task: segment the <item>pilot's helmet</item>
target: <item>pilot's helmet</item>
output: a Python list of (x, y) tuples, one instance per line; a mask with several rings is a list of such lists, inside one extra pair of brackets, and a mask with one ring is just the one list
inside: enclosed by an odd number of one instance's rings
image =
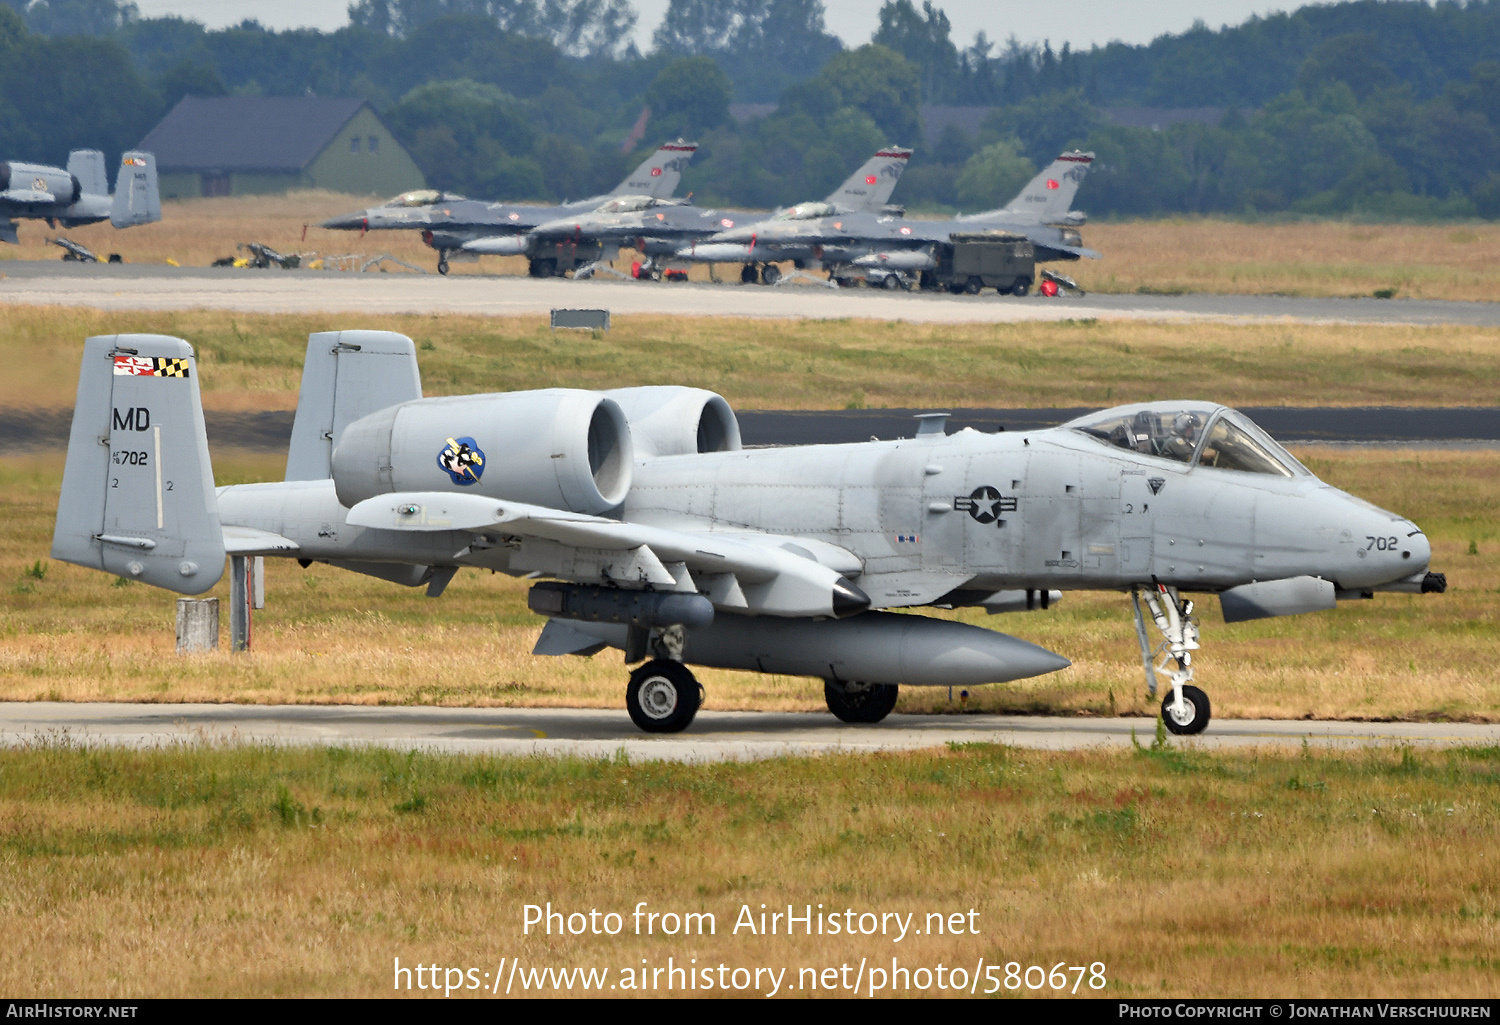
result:
[(1196, 413), (1185, 412), (1177, 415), (1173, 422), (1173, 430), (1175, 434), (1190, 439), (1194, 437), (1201, 426), (1201, 419)]

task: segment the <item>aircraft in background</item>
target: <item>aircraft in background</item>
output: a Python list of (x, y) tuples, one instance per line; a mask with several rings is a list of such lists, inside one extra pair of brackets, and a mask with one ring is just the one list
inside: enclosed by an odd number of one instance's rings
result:
[[(608, 194), (557, 205), (493, 202), (468, 199), (459, 195), (433, 190), (418, 190), (402, 194), (379, 206), (324, 220), (322, 228), (361, 231), (403, 229), (420, 229), (425, 243), (438, 251), (438, 273), (447, 274), (450, 259), (477, 259), (478, 254), (464, 248), (476, 240), (524, 235), (540, 224), (573, 214), (589, 213), (616, 196), (642, 196), (663, 201), (672, 196), (698, 145), (680, 140), (662, 145)], [(533, 259), (532, 276), (551, 276), (541, 267)]]
[[(468, 252), (535, 256), (558, 245), (599, 245), (597, 260), (613, 261), (621, 246), (633, 247), (647, 257), (646, 273), (656, 271), (658, 263), (665, 264), (684, 243), (708, 237), (749, 220), (740, 212), (702, 209), (682, 201), (629, 195), (616, 197), (592, 212), (566, 215), (536, 226), (527, 235), (476, 240), (463, 246)], [(878, 211), (886, 204), (911, 155), (912, 150), (887, 146), (864, 163), (822, 204), (832, 209)]]
[(1087, 217), (1070, 207), (1093, 159), (1093, 153), (1073, 152), (1063, 154), (1034, 178), (1003, 208), (946, 220), (923, 220), (864, 212), (829, 211), (816, 204), (795, 207), (759, 224), (735, 226), (699, 243), (678, 249), (675, 259), (705, 262), (743, 262), (742, 282), (755, 281), (757, 265), (761, 282), (773, 283), (780, 278), (773, 264), (790, 260), (803, 269), (827, 268), (836, 281), (856, 276), (873, 261), (880, 267), (910, 275), (937, 268), (936, 245), (948, 242), (952, 234), (997, 229), (1023, 235), (1034, 244), (1036, 261), (1076, 260), (1081, 257), (1098, 258), (1099, 253), (1083, 247), (1079, 229)]
[(71, 227), (109, 220), (116, 229), (161, 221), (161, 207), (154, 155), (136, 151), (123, 153), (114, 193), (110, 192), (104, 155), (98, 150), (75, 150), (70, 153), (67, 169), (16, 162), (0, 163), (0, 241), (18, 245), (18, 218), (43, 219), (51, 226)]
[[(310, 335), (284, 481), (214, 488), (192, 346), (176, 337), (120, 334), (85, 341), (51, 557), (191, 595), (213, 588), (231, 556), (231, 617), (248, 617), (252, 556), (319, 562), (440, 594), (462, 566), (536, 579), (527, 604), (546, 619), (535, 653), (590, 655), (615, 646), (632, 665), (625, 702), (633, 722), (648, 732), (678, 732), (694, 719), (702, 692), (688, 665), (823, 678), (828, 709), (845, 722), (876, 723), (894, 708), (900, 685), (964, 687), (1036, 676), (1068, 667), (1068, 659), (1022, 639), (965, 623), (886, 610), (969, 607), (1001, 612), (1046, 608), (1066, 590), (1129, 592), (1149, 687), (1168, 676), (1161, 714), (1172, 733), (1201, 733), (1211, 718), (1208, 697), (1193, 682), (1200, 633), (1187, 592), (1217, 594), (1226, 622), (1305, 613), (1383, 592), (1441, 593), (1447, 581), (1429, 570), (1431, 544), (1418, 526), (1322, 482), (1243, 414), (1210, 402), (1166, 401), (1104, 409), (1050, 430), (946, 434), (943, 414), (928, 414), (908, 440), (742, 450), (736, 416), (720, 395), (687, 387), (639, 387), (600, 392), (565, 388), (423, 399), (413, 341), (388, 331), (337, 331)], [(1148, 620), (1163, 638), (1151, 645)]]

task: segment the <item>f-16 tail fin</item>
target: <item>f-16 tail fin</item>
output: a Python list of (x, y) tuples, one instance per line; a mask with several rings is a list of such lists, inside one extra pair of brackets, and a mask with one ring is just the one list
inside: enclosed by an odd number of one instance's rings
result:
[(422, 397), (420, 377), (413, 341), (404, 335), (385, 331), (357, 330), (315, 333), (309, 337), (287, 462), (286, 481), (330, 479), (332, 453), (346, 425), (380, 409)]
[(840, 210), (850, 212), (875, 212), (889, 202), (892, 193), (912, 154), (909, 148), (889, 146), (883, 148), (857, 170), (836, 190), (827, 197), (826, 201)]
[(1068, 214), (1079, 187), (1083, 181), (1094, 158), (1095, 154), (1073, 151), (1060, 155), (1027, 184), (1015, 198), (1002, 210), (992, 212), (1012, 215), (1019, 219), (1044, 224), (1059, 223)]
[(683, 173), (698, 148), (698, 143), (678, 140), (661, 146), (612, 191), (611, 195), (644, 195), (659, 199), (669, 198), (675, 193)]
[(70, 152), (66, 170), (77, 179), (83, 194), (106, 196), (110, 194), (104, 156), (99, 150), (74, 150)]
[(161, 221), (161, 206), (156, 166), (153, 154), (136, 151), (123, 153), (121, 166), (117, 177), (111, 212), (111, 223), (117, 228)]
[(157, 335), (117, 335), (88, 338), (85, 345), (51, 553), (52, 557), (186, 594), (200, 594), (211, 588), (222, 576), (226, 554), (207, 444), (196, 368), (191, 346), (181, 339)]

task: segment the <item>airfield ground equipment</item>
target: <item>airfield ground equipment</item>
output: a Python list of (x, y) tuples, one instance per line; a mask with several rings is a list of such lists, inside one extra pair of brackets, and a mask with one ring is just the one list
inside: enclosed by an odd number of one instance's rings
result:
[(993, 288), (997, 293), (1023, 296), (1028, 293), (1036, 278), (1036, 258), (1034, 245), (1025, 235), (1001, 229), (954, 233), (949, 242), (936, 244), (933, 254), (937, 267), (922, 274), (922, 287), (976, 295), (986, 288)]
[[(58, 246), (64, 250), (61, 260), (91, 263), (99, 262), (98, 256), (84, 245), (73, 240), (59, 236), (47, 239), (48, 243)], [(123, 263), (123, 257), (117, 253), (111, 253), (106, 260), (111, 264)]]

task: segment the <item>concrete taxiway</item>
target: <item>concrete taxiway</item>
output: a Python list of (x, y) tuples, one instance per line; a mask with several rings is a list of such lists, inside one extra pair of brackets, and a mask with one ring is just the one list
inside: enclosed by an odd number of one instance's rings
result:
[[(674, 735), (647, 735), (637, 731), (623, 710), (182, 704), (65, 703), (0, 703), (0, 745), (15, 747), (51, 740), (139, 748), (182, 743), (246, 743), (297, 746), (378, 746), (403, 751), (504, 755), (562, 755), (698, 762), (741, 761), (774, 757), (912, 750), (957, 743), (989, 743), (1044, 750), (1121, 749), (1136, 741), (1150, 744), (1155, 721), (1144, 718), (1070, 718), (985, 715), (894, 715), (874, 726), (847, 726), (822, 713), (702, 711), (688, 731)], [(1173, 738), (1172, 743), (1208, 750), (1307, 744), (1335, 748), (1395, 746), (1489, 746), (1500, 744), (1500, 724), (1379, 723), (1216, 719), (1199, 738)]]
[(0, 304), (66, 305), (111, 310), (170, 310), (196, 308), (269, 313), (345, 312), (371, 315), (414, 314), (543, 315), (559, 307), (605, 307), (615, 314), (833, 319), (852, 318), (937, 323), (1048, 321), (1082, 319), (1206, 320), (1500, 326), (1500, 303), (1233, 295), (1089, 295), (1057, 298), (891, 292), (873, 289), (830, 289), (806, 283), (772, 287), (698, 283), (676, 284), (598, 278), (582, 282), (497, 275), (437, 275), (233, 268), (174, 268), (162, 265), (65, 264), (60, 261), (10, 261), (0, 264)]

